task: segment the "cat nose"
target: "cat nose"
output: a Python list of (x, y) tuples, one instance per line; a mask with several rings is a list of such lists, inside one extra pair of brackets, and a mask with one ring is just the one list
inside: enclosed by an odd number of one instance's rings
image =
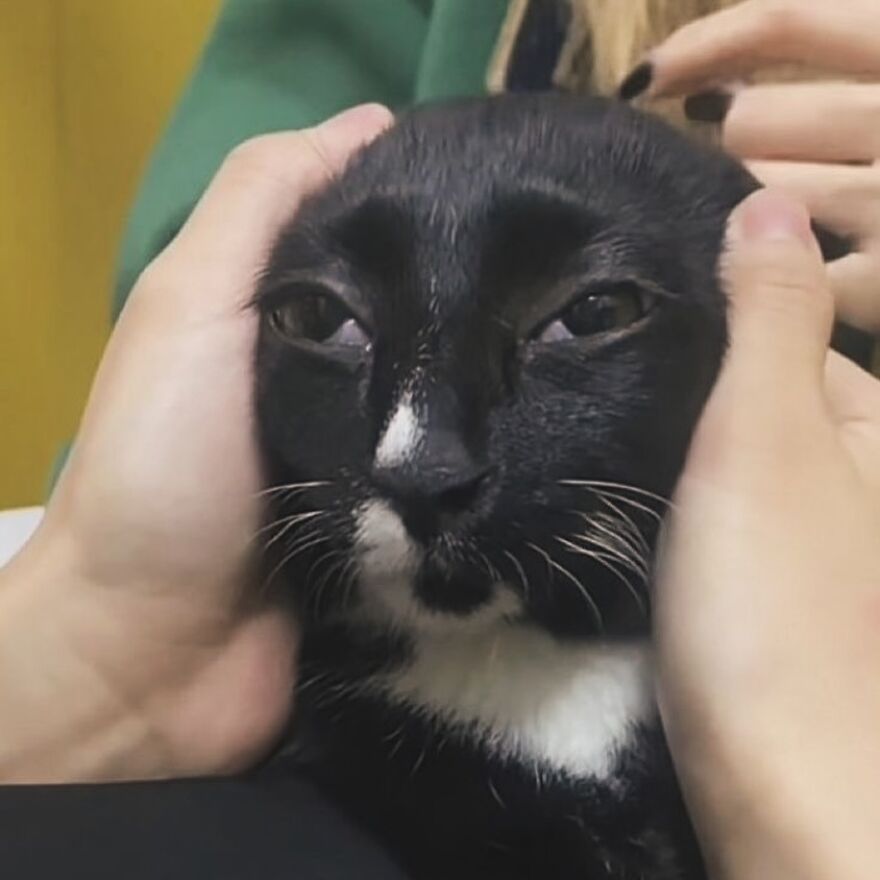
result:
[(464, 516), (475, 510), (492, 470), (489, 465), (474, 458), (460, 443), (452, 442), (448, 438), (433, 444), (434, 448), (425, 451), (409, 460), (389, 465), (373, 467), (373, 484), (395, 506), (414, 537), (425, 539), (456, 524)]

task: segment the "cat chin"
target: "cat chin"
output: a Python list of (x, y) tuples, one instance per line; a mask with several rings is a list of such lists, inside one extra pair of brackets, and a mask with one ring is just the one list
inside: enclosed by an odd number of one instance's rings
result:
[(417, 594), (417, 580), (424, 561), (424, 552), (408, 534), (402, 520), (384, 500), (374, 500), (364, 503), (356, 512), (355, 549), (359, 570), (359, 601), (356, 613), (363, 621), (409, 633), (472, 633), (487, 629), (500, 621), (520, 618), (524, 612), (522, 601), (512, 587), (502, 582), (490, 585), (483, 600), (467, 611), (449, 611), (428, 606)]

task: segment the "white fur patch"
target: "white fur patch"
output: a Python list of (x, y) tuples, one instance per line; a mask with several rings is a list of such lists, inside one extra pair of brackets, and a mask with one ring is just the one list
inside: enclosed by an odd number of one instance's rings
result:
[(386, 501), (374, 500), (363, 505), (357, 513), (356, 539), (355, 543), (362, 574), (371, 579), (380, 578), (411, 577), (420, 563), (421, 555), (419, 548), (410, 537), (402, 520)]
[(411, 458), (424, 438), (424, 428), (420, 421), (410, 392), (405, 392), (398, 401), (398, 405), (383, 434), (376, 450), (376, 464), (381, 467), (389, 467)]
[(365, 618), (381, 624), (414, 631), (440, 633), (482, 630), (501, 619), (517, 616), (522, 610), (521, 600), (509, 586), (497, 583), (492, 600), (464, 616), (432, 611), (416, 598), (413, 591), (413, 580), (422, 561), (422, 551), (410, 537), (401, 519), (384, 500), (372, 500), (358, 510), (355, 545), (359, 568), (362, 600), (361, 611)]
[(543, 766), (581, 778), (608, 779), (618, 755), (631, 740), (636, 724), (649, 718), (654, 710), (649, 653), (646, 643), (612, 644), (563, 642), (530, 625), (501, 622), (487, 630), (440, 634), (419, 634), (413, 663), (406, 668), (372, 682), (392, 697), (467, 731), (502, 757)]

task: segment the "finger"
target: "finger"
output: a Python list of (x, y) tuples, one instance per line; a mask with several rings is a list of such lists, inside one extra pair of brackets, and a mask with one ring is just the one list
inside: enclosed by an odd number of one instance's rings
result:
[(809, 217), (803, 206), (779, 193), (764, 189), (748, 197), (734, 212), (729, 223), (727, 245), (722, 264), (722, 276), (730, 300), (729, 317), (730, 347), (719, 384), (742, 399), (741, 415), (755, 409), (756, 401), (770, 399), (777, 408), (779, 385), (784, 381), (786, 395), (793, 398), (802, 390), (815, 399), (821, 392), (822, 374), (833, 321), (833, 304), (818, 246), (811, 232)]
[(747, 0), (742, 3), (690, 23), (676, 32), (650, 54), (653, 75), (649, 93), (653, 96), (680, 94), (696, 90), (707, 83), (716, 83), (733, 78), (770, 63), (791, 61), (846, 73), (880, 73), (880, 33), (877, 26), (877, 5), (869, 0), (855, 0), (848, 5), (798, 0)]
[(182, 262), (199, 279), (190, 289), (215, 296), (224, 291), (233, 292), (251, 284), (256, 270), (278, 230), (292, 215), (303, 196), (339, 172), (354, 152), (379, 134), (392, 120), (390, 112), (379, 104), (352, 108), (311, 129), (263, 135), (246, 142), (234, 150), (225, 161), (176, 239), (154, 264), (153, 270), (161, 272), (164, 263), (174, 263), (173, 273), (180, 272)]
[(760, 161), (746, 162), (749, 170), (767, 186), (786, 193), (804, 203), (815, 220), (826, 225), (836, 232), (864, 240), (870, 235), (880, 203), (880, 166), (853, 166), (804, 162)]
[(880, 432), (880, 380), (837, 352), (828, 351), (825, 367), (825, 384), (828, 403), (836, 422), (874, 422)]
[[(722, 129), (723, 144), (727, 151), (743, 158), (805, 160), (816, 162), (871, 162), (880, 156), (880, 85), (844, 83), (801, 83), (789, 85), (756, 86), (731, 93), (715, 92), (703, 97), (710, 106), (714, 98), (719, 107), (729, 102)], [(699, 106), (700, 96), (695, 96), (687, 106)]]
[(827, 268), (835, 299), (838, 317), (851, 326), (880, 337), (880, 258), (873, 254), (855, 253), (830, 263)]

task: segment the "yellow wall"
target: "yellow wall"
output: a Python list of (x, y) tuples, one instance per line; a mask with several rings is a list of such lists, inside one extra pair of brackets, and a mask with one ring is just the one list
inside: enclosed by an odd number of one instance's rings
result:
[(40, 501), (50, 463), (62, 441), (72, 435), (106, 334), (113, 266), (122, 225), (143, 164), (186, 77), (217, 9), (218, 0), (0, 0), (0, 508)]

